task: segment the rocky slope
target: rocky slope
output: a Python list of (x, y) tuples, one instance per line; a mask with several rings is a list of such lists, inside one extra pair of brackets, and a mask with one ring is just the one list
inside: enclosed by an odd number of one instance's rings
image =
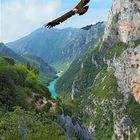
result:
[(57, 122), (58, 122), (62, 129), (65, 133), (64, 133), (66, 138), (73, 138), (75, 137), (76, 139), (83, 140), (92, 140), (92, 138), (90, 134), (87, 129), (87, 128), (84, 127), (79, 125), (80, 124), (73, 124), (71, 117), (62, 115), (59, 115), (57, 118)]
[(109, 13), (109, 18), (105, 29), (104, 40), (105, 42), (105, 40), (110, 38), (114, 39), (118, 38), (120, 41), (125, 42), (126, 42), (139, 39), (140, 37), (140, 26), (139, 22), (140, 18), (140, 1), (138, 0), (113, 0), (113, 3)]
[(105, 42), (110, 40), (111, 36), (115, 38), (111, 38), (125, 43), (129, 45), (128, 46), (127, 49), (123, 52), (122, 57), (117, 60), (113, 62), (115, 64), (116, 70), (116, 75), (118, 79), (118, 85), (121, 86), (121, 91), (127, 94), (133, 92), (136, 99), (139, 103), (139, 88), (140, 84), (139, 80), (140, 80), (139, 66), (140, 62), (139, 61), (140, 57), (139, 53), (140, 31), (140, 22), (139, 24), (140, 16), (140, 1), (138, 0), (132, 1), (134, 0), (114, 0), (113, 3), (112, 7), (109, 13), (109, 19), (105, 29), (105, 33), (103, 37), (103, 41)]
[(62, 64), (65, 64), (65, 67), (68, 67), (69, 65), (81, 51), (85, 46), (84, 45), (91, 41), (93, 39), (97, 39), (98, 36), (103, 32), (104, 28), (104, 23), (102, 22), (92, 26), (93, 27), (88, 30), (78, 29), (71, 28), (61, 29), (51, 29), (41, 28), (33, 32), (27, 36), (14, 42), (9, 43), (6, 45), (18, 53), (23, 55), (24, 54), (29, 54), (41, 57), (42, 59), (46, 61), (50, 64), (55, 64), (55, 65), (57, 68), (62, 67)]
[[(60, 93), (63, 93), (64, 97), (71, 98), (75, 102), (77, 102), (76, 107), (78, 106), (80, 111), (77, 112), (77, 119), (82, 123), (88, 127), (90, 132), (92, 133), (95, 140), (129, 140), (127, 139), (135, 140), (139, 140), (140, 136), (140, 104), (140, 59), (140, 22), (139, 24), (140, 12), (139, 10), (140, 6), (140, 0), (113, 0), (113, 5), (109, 13), (109, 17), (108, 21), (106, 25), (105, 32), (101, 40), (98, 41), (96, 45), (92, 44), (88, 50), (81, 56), (74, 61), (68, 70), (60, 80), (57, 88)], [(67, 77), (70, 77), (70, 80), (66, 81)], [(70, 84), (71, 78), (72, 76), (73, 78)]]

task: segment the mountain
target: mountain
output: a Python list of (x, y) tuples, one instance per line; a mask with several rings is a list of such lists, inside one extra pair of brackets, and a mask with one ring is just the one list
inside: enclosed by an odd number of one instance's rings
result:
[(91, 136), (87, 129), (79, 124), (74, 122), (68, 114), (65, 108), (65, 114), (64, 111), (65, 106), (60, 98), (52, 98), (50, 93), (47, 87), (38, 80), (38, 73), (35, 68), (28, 65), (18, 64), (15, 63), (13, 58), (9, 57), (0, 57), (0, 115), (0, 121), (1, 119), (0, 128), (0, 139), (15, 140), (28, 139), (32, 140), (34, 139), (41, 140), (45, 140), (47, 139), (52, 140), (79, 139), (92, 140)]
[(77, 108), (80, 110), (73, 111), (73, 117), (76, 117), (78, 121), (82, 124), (86, 126), (93, 136), (94, 140), (110, 140), (108, 139), (117, 140), (126, 140), (128, 139), (135, 140), (140, 138), (140, 98), (140, 23), (139, 25), (140, 14), (139, 10), (140, 4), (139, 0), (131, 1), (133, 0), (113, 0), (112, 6), (109, 12), (109, 17), (105, 27), (105, 31), (103, 35), (96, 43), (90, 43), (87, 51), (81, 53), (73, 62), (69, 68), (66, 72), (58, 81), (56, 85), (56, 89), (64, 99), (64, 101), (69, 103), (73, 108)]
[(90, 28), (94, 25), (88, 25), (86, 26), (81, 28), (81, 29), (86, 30), (92, 29)]
[(56, 76), (57, 72), (55, 68), (51, 66), (46, 62), (44, 60), (37, 56), (30, 55), (28, 54), (29, 55), (24, 55), (24, 57), (27, 61), (31, 63), (31, 65), (36, 67), (39, 71), (39, 78), (44, 84), (48, 85), (48, 82), (52, 81), (55, 77), (56, 79)]
[(26, 60), (21, 56), (16, 53), (12, 50), (7, 47), (4, 43), (0, 43), (0, 56), (6, 56), (13, 57), (16, 61), (21, 62), (26, 62)]
[(39, 57), (31, 55), (24, 55), (24, 58), (30, 62), (35, 66), (39, 68), (41, 72), (49, 72), (47, 73), (51, 72), (56, 73), (56, 72), (55, 68), (52, 67), (46, 62)]
[[(94, 61), (94, 57), (93, 53), (95, 48), (96, 50), (96, 45), (95, 47), (96, 42), (92, 41), (94, 42), (92, 42), (86, 45), (91, 46), (88, 50), (81, 53), (72, 63), (69, 68), (64, 74), (58, 81), (56, 85), (56, 90), (57, 88), (58, 93), (60, 93), (66, 96), (67, 95), (74, 94), (74, 96), (79, 96), (79, 94), (81, 95), (87, 88), (91, 86), (94, 80), (94, 76), (97, 74), (96, 67), (98, 67), (96, 63), (98, 62)], [(99, 57), (101, 56), (96, 56)], [(70, 80), (67, 80), (68, 79)], [(73, 89), (74, 88), (76, 89)], [(73, 92), (75, 93), (72, 93)]]
[(69, 66), (70, 64), (81, 51), (87, 43), (91, 41), (93, 39), (97, 39), (99, 35), (101, 35), (104, 29), (104, 22), (102, 22), (92, 26), (89, 30), (78, 29), (76, 28), (56, 29), (50, 29), (42, 28), (38, 29), (27, 36), (24, 37), (16, 41), (9, 43), (6, 44), (7, 46), (16, 52), (22, 55), (27, 54), (29, 54), (41, 57), (44, 60), (50, 64), (54, 65), (57, 69), (60, 67), (65, 66), (62, 68), (65, 68)]
[[(51, 95), (47, 87), (46, 87), (40, 83), (37, 79), (37, 73), (33, 70), (34, 69), (30, 70), (24, 65), (20, 64), (12, 64), (8, 62), (15, 61), (11, 58), (0, 57), (0, 112), (0, 119), (2, 123), (0, 123), (0, 139), (5, 139), (9, 140), (14, 139), (36, 139), (40, 140), (46, 137), (49, 139), (57, 138), (63, 140), (64, 140), (64, 135), (60, 127), (54, 122), (52, 118), (47, 116), (47, 115), (52, 106), (50, 102), (55, 102), (51, 97)], [(43, 108), (47, 108), (45, 110), (45, 114), (44, 118), (48, 118), (41, 120), (42, 116), (40, 115), (39, 114), (43, 113)], [(52, 138), (51, 134), (55, 132), (52, 131), (56, 131)], [(48, 119), (50, 119), (50, 120), (48, 124)], [(37, 114), (37, 112), (41, 112), (39, 113)], [(26, 128), (26, 133), (25, 131)]]
[(23, 56), (22, 54), (22, 56), (16, 53), (12, 50), (10, 49), (6, 46), (5, 45), (4, 43), (0, 43), (0, 56), (4, 56), (14, 58), (17, 63), (29, 64), (29, 63), (34, 66), (39, 70), (40, 80), (44, 82), (46, 84), (48, 84), (49, 81), (54, 79), (56, 76), (56, 70), (46, 62), (40, 58), (36, 56), (29, 55)]

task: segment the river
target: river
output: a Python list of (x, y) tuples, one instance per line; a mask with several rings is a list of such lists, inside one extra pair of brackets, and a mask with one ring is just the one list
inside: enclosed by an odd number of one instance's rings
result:
[(50, 92), (51, 92), (51, 96), (55, 98), (55, 96), (56, 98), (58, 94), (57, 93), (55, 89), (55, 85), (59, 78), (59, 77), (50, 82), (48, 87)]
[(48, 87), (50, 92), (51, 92), (51, 96), (54, 98), (58, 96), (57, 91), (56, 93), (55, 85), (58, 80), (62, 75), (63, 71), (60, 71), (57, 75), (58, 77), (52, 81), (50, 82)]

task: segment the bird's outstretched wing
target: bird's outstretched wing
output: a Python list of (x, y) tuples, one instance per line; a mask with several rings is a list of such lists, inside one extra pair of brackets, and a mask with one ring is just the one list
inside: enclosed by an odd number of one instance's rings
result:
[[(88, 8), (88, 6), (86, 6), (89, 2), (91, 0), (81, 0), (74, 8), (62, 16), (44, 25), (46, 27), (51, 28), (63, 22), (72, 16), (76, 14), (76, 12), (80, 15), (82, 15), (87, 12)], [(76, 10), (78, 11), (75, 11)]]
[(46, 27), (51, 28), (63, 22), (72, 16), (76, 14), (75, 13), (73, 10), (70, 10), (70, 11), (58, 18), (44, 25)]
[(82, 0), (74, 7), (80, 8), (87, 5), (90, 1), (91, 0)]

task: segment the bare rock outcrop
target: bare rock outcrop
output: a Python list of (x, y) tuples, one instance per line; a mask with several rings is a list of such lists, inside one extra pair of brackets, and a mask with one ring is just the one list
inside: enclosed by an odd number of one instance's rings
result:
[(90, 134), (86, 128), (77, 124), (74, 125), (70, 116), (59, 115), (57, 118), (57, 121), (62, 128), (65, 132), (67, 135), (67, 136), (71, 137), (75, 137), (79, 140), (92, 140), (92, 138)]
[(116, 76), (118, 80), (118, 84), (120, 92), (124, 95), (125, 99), (127, 99), (132, 95), (134, 96), (136, 101), (140, 103), (140, 45), (135, 48), (127, 48), (122, 54), (119, 58), (115, 59), (113, 63), (116, 71), (115, 72), (115, 76)]
[(108, 21), (106, 25), (105, 32), (103, 39), (105, 42), (109, 40), (110, 38), (117, 39), (123, 42), (127, 42), (131, 40), (135, 40), (140, 38), (140, 22), (139, 24), (140, 18), (140, 1), (138, 0), (113, 0), (113, 3), (111, 8), (109, 12), (109, 16)]

